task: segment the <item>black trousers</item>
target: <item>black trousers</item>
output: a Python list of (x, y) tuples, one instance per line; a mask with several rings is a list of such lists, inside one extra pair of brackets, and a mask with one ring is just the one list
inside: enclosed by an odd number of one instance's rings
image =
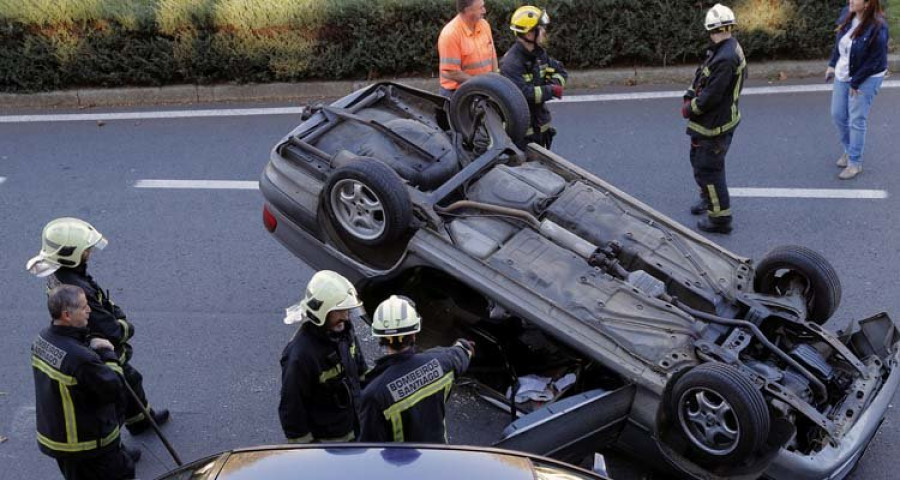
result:
[(693, 170), (694, 178), (700, 190), (700, 195), (709, 205), (708, 213), (709, 217), (731, 217), (730, 198), (726, 181), (725, 158), (731, 144), (734, 132), (733, 130), (715, 137), (691, 136), (690, 160)]
[(66, 480), (126, 480), (135, 478), (135, 468), (133, 460), (123, 451), (120, 443), (119, 447), (101, 455), (80, 459), (56, 459), (60, 470)]
[(552, 146), (553, 140), (557, 132), (555, 128), (551, 127), (542, 132), (538, 131), (525, 137), (526, 143), (536, 143), (541, 146), (549, 150)]
[[(134, 390), (138, 397), (145, 406), (148, 405), (145, 392), (142, 384), (143, 378), (140, 372), (129, 363), (125, 363), (122, 367), (124, 376), (129, 385)], [(125, 421), (126, 425), (132, 425), (147, 421), (144, 417), (141, 405), (137, 403), (130, 393), (125, 392), (126, 399), (125, 408)]]

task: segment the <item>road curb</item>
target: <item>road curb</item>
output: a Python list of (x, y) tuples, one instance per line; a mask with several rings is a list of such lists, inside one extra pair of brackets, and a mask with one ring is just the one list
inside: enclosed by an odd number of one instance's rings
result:
[[(116, 106), (237, 102), (304, 101), (340, 97), (372, 82), (357, 79), (356, 81), (317, 81), (263, 84), (179, 85), (160, 87), (137, 87), (102, 89), (93, 88), (24, 94), (0, 94), (0, 108), (83, 108)], [(596, 89), (614, 85), (638, 86), (660, 84), (688, 84), (694, 75), (694, 66), (646, 67), (570, 71), (569, 89)], [(807, 61), (774, 61), (749, 64), (749, 79), (765, 79), (776, 82), (799, 78), (822, 77), (827, 64), (826, 60)], [(420, 89), (436, 92), (438, 87), (437, 78), (406, 77), (392, 79)], [(890, 72), (900, 72), (900, 55), (889, 55), (888, 64)]]

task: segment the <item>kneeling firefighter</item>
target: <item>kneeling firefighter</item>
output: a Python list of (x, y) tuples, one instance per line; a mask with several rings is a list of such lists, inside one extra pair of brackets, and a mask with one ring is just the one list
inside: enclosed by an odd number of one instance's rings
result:
[(416, 353), (416, 335), (421, 329), (421, 320), (411, 300), (402, 296), (392, 296), (378, 306), (372, 320), (372, 333), (388, 353), (378, 360), (368, 376), (367, 384), (362, 393), (360, 416), (361, 426), (361, 441), (370, 442), (392, 441), (401, 442), (447, 443), (445, 427), (445, 403), (456, 377), (465, 372), (474, 353), (474, 343), (461, 338), (451, 347), (430, 349), (421, 353)]
[(516, 85), (524, 95), (529, 106), (531, 123), (526, 135), (526, 141), (536, 143), (546, 148), (550, 148), (556, 131), (551, 125), (551, 115), (545, 104), (553, 98), (562, 98), (568, 75), (562, 63), (550, 57), (545, 49), (550, 21), (546, 12), (534, 6), (523, 6), (516, 10), (511, 18), (510, 29), (516, 34), (516, 41), (503, 57), (500, 63), (500, 71)]

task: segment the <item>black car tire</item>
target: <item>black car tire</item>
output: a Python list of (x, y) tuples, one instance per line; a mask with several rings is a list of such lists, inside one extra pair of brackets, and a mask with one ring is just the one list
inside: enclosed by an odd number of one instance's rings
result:
[(530, 116), (528, 104), (522, 93), (513, 82), (499, 74), (489, 73), (474, 77), (463, 83), (452, 95), (449, 110), (449, 117), (452, 125), (456, 131), (465, 134), (472, 132), (475, 119), (474, 105), (478, 99), (488, 99), (496, 108), (503, 120), (507, 134), (516, 146), (522, 149), (526, 146), (525, 137), (530, 121)]
[(411, 222), (411, 204), (404, 182), (391, 168), (374, 159), (359, 159), (334, 171), (325, 182), (323, 189), (323, 205), (329, 221), (342, 240), (369, 246), (379, 246), (396, 240), (408, 230)]
[(841, 301), (842, 289), (837, 273), (832, 265), (820, 254), (810, 249), (799, 246), (789, 245), (777, 247), (767, 253), (757, 265), (754, 283), (755, 290), (760, 293), (779, 294), (779, 280), (786, 271), (801, 275), (807, 283), (807, 288), (804, 294), (807, 302), (808, 316), (809, 320), (820, 325), (825, 323), (837, 309)]
[(770, 415), (764, 397), (751, 381), (733, 367), (722, 363), (708, 363), (697, 366), (679, 378), (673, 388), (669, 407), (675, 428), (689, 446), (691, 458), (699, 464), (709, 466), (722, 466), (739, 464), (763, 446), (769, 434), (770, 426)]

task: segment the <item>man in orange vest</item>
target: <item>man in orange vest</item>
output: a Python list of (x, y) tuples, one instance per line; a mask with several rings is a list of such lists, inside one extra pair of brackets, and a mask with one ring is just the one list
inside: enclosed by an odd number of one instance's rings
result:
[(440, 93), (448, 97), (464, 82), (473, 76), (498, 70), (498, 61), (490, 26), (484, 18), (486, 12), (484, 0), (456, 0), (458, 15), (445, 25), (438, 39), (438, 48), (440, 60)]

